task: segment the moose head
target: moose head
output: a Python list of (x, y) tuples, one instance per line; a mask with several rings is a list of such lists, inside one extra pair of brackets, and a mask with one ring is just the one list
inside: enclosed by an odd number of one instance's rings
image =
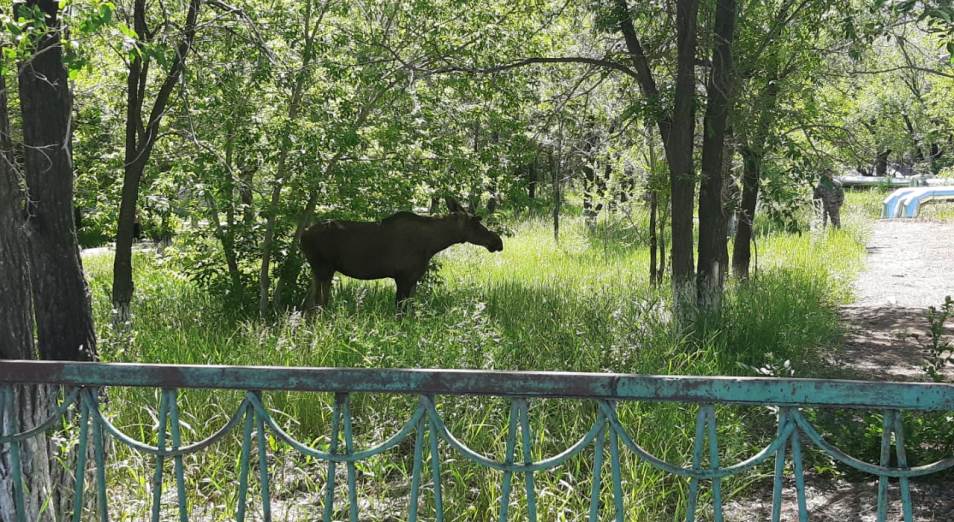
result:
[(448, 217), (456, 224), (466, 242), (482, 246), (491, 252), (503, 251), (503, 243), (500, 236), (486, 228), (481, 221), (481, 217), (471, 214), (464, 209), (457, 200), (448, 196), (445, 200), (450, 213)]

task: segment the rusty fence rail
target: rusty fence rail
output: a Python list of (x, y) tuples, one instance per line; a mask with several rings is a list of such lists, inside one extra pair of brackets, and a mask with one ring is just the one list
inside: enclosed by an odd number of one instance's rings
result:
[[(443, 520), (440, 444), (475, 463), (502, 472), (499, 520), (507, 520), (514, 474), (524, 478), (528, 519), (537, 520), (534, 475), (556, 467), (586, 450), (594, 462), (588, 519), (599, 520), (612, 514), (618, 522), (626, 518), (620, 467), (620, 453), (627, 450), (652, 466), (690, 481), (686, 521), (695, 521), (700, 482), (711, 488), (713, 519), (722, 520), (721, 480), (774, 458), (773, 521), (781, 519), (782, 481), (788, 459), (792, 461), (799, 520), (808, 520), (802, 460), (802, 444), (805, 439), (844, 465), (879, 477), (877, 519), (884, 521), (888, 510), (888, 479), (898, 479), (904, 521), (913, 520), (909, 479), (954, 467), (954, 457), (918, 467), (908, 467), (904, 444), (903, 411), (954, 411), (954, 386), (941, 384), (891, 383), (804, 379), (657, 376), (544, 372), (499, 372), (456, 370), (406, 370), (203, 366), (1, 361), (0, 372), (0, 452), (8, 452), (18, 522), (26, 522), (20, 451), (25, 440), (50, 430), (65, 414), (78, 413), (79, 430), (72, 520), (79, 522), (83, 513), (88, 454), (93, 454), (97, 519), (108, 521), (109, 511), (105, 472), (105, 437), (109, 437), (155, 459), (151, 519), (158, 522), (162, 501), (164, 460), (173, 459), (179, 521), (189, 520), (182, 457), (203, 450), (235, 429), (241, 430), (242, 442), (239, 458), (238, 495), (233, 518), (243, 522), (251, 499), (247, 498), (250, 474), (256, 469), (261, 493), (259, 508), (264, 520), (271, 520), (270, 478), (267, 465), (266, 433), (328, 466), (322, 506), (324, 521), (334, 517), (336, 466), (345, 466), (347, 479), (347, 510), (350, 521), (360, 520), (355, 464), (393, 448), (413, 436), (414, 451), (407, 519), (417, 520), (425, 454), (429, 454), (433, 519)], [(664, 462), (641, 447), (617, 415), (617, 404), (629, 401), (659, 401), (699, 404), (691, 465)], [(505, 459), (500, 461), (478, 453), (454, 436), (445, 424), (435, 400), (436, 396), (499, 396), (510, 400)], [(533, 436), (528, 418), (530, 402), (546, 398), (577, 398), (595, 402), (596, 420), (582, 437), (557, 455), (533, 462), (531, 455)], [(871, 464), (849, 456), (827, 441), (800, 411), (806, 407), (864, 408), (884, 411), (880, 464)], [(329, 392), (335, 394), (329, 449), (324, 451), (301, 442), (284, 430), (262, 405), (263, 394), (278, 391)], [(777, 434), (765, 447), (740, 463), (720, 464), (714, 405), (766, 405), (777, 409)], [(418, 404), (401, 428), (378, 445), (365, 449), (354, 448), (349, 397), (354, 393), (379, 393), (418, 396)], [(99, 390), (111, 386), (156, 388), (161, 389), (156, 447), (134, 439), (114, 426), (103, 412)], [(177, 398), (180, 389), (227, 389), (246, 392), (226, 424), (208, 438), (184, 446), (181, 442)], [(63, 385), (65, 397), (48, 420), (19, 432), (15, 386), (29, 384)], [(600, 505), (605, 459), (609, 459), (612, 505)], [(523, 456), (515, 456), (519, 432)], [(253, 443), (257, 449), (257, 463), (251, 462)], [(897, 466), (890, 465), (893, 448)]]

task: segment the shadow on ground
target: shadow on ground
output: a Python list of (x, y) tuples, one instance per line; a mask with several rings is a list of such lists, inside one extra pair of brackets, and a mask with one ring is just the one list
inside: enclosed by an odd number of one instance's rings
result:
[[(841, 308), (842, 322), (846, 330), (845, 340), (843, 348), (831, 356), (829, 364), (846, 378), (865, 380), (920, 381), (930, 381), (929, 377), (922, 368), (927, 352), (926, 345), (929, 341), (929, 326), (926, 308), (853, 305)], [(954, 379), (954, 371), (950, 367), (943, 372), (950, 382)], [(949, 336), (954, 335), (954, 330), (949, 326), (945, 333)]]

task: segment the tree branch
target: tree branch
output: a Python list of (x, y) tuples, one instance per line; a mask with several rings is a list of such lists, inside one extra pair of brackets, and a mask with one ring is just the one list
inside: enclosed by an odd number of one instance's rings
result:
[(424, 72), (431, 74), (437, 74), (453, 72), (460, 72), (486, 74), (505, 71), (511, 69), (534, 64), (563, 63), (575, 63), (592, 65), (612, 69), (623, 73), (639, 81), (639, 75), (633, 70), (621, 64), (605, 58), (596, 58), (576, 56), (572, 57), (531, 57), (505, 64), (481, 68), (459, 66), (453, 65)]

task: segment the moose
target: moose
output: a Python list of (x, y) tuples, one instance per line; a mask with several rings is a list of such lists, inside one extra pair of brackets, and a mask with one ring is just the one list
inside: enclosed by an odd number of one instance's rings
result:
[(317, 307), (325, 307), (328, 302), (334, 273), (340, 272), (350, 277), (365, 280), (392, 278), (396, 284), (396, 301), (398, 310), (402, 309), (406, 301), (414, 292), (419, 281), (425, 273), (429, 260), (437, 253), (457, 243), (469, 243), (482, 246), (491, 252), (503, 251), (502, 237), (483, 226), (480, 217), (470, 214), (453, 198), (446, 198), (449, 215), (438, 217), (421, 216), (410, 212), (399, 212), (378, 222), (367, 222), (328, 220), (310, 226), (301, 237), (300, 247), (311, 268), (314, 280), (312, 289), (314, 302)]

